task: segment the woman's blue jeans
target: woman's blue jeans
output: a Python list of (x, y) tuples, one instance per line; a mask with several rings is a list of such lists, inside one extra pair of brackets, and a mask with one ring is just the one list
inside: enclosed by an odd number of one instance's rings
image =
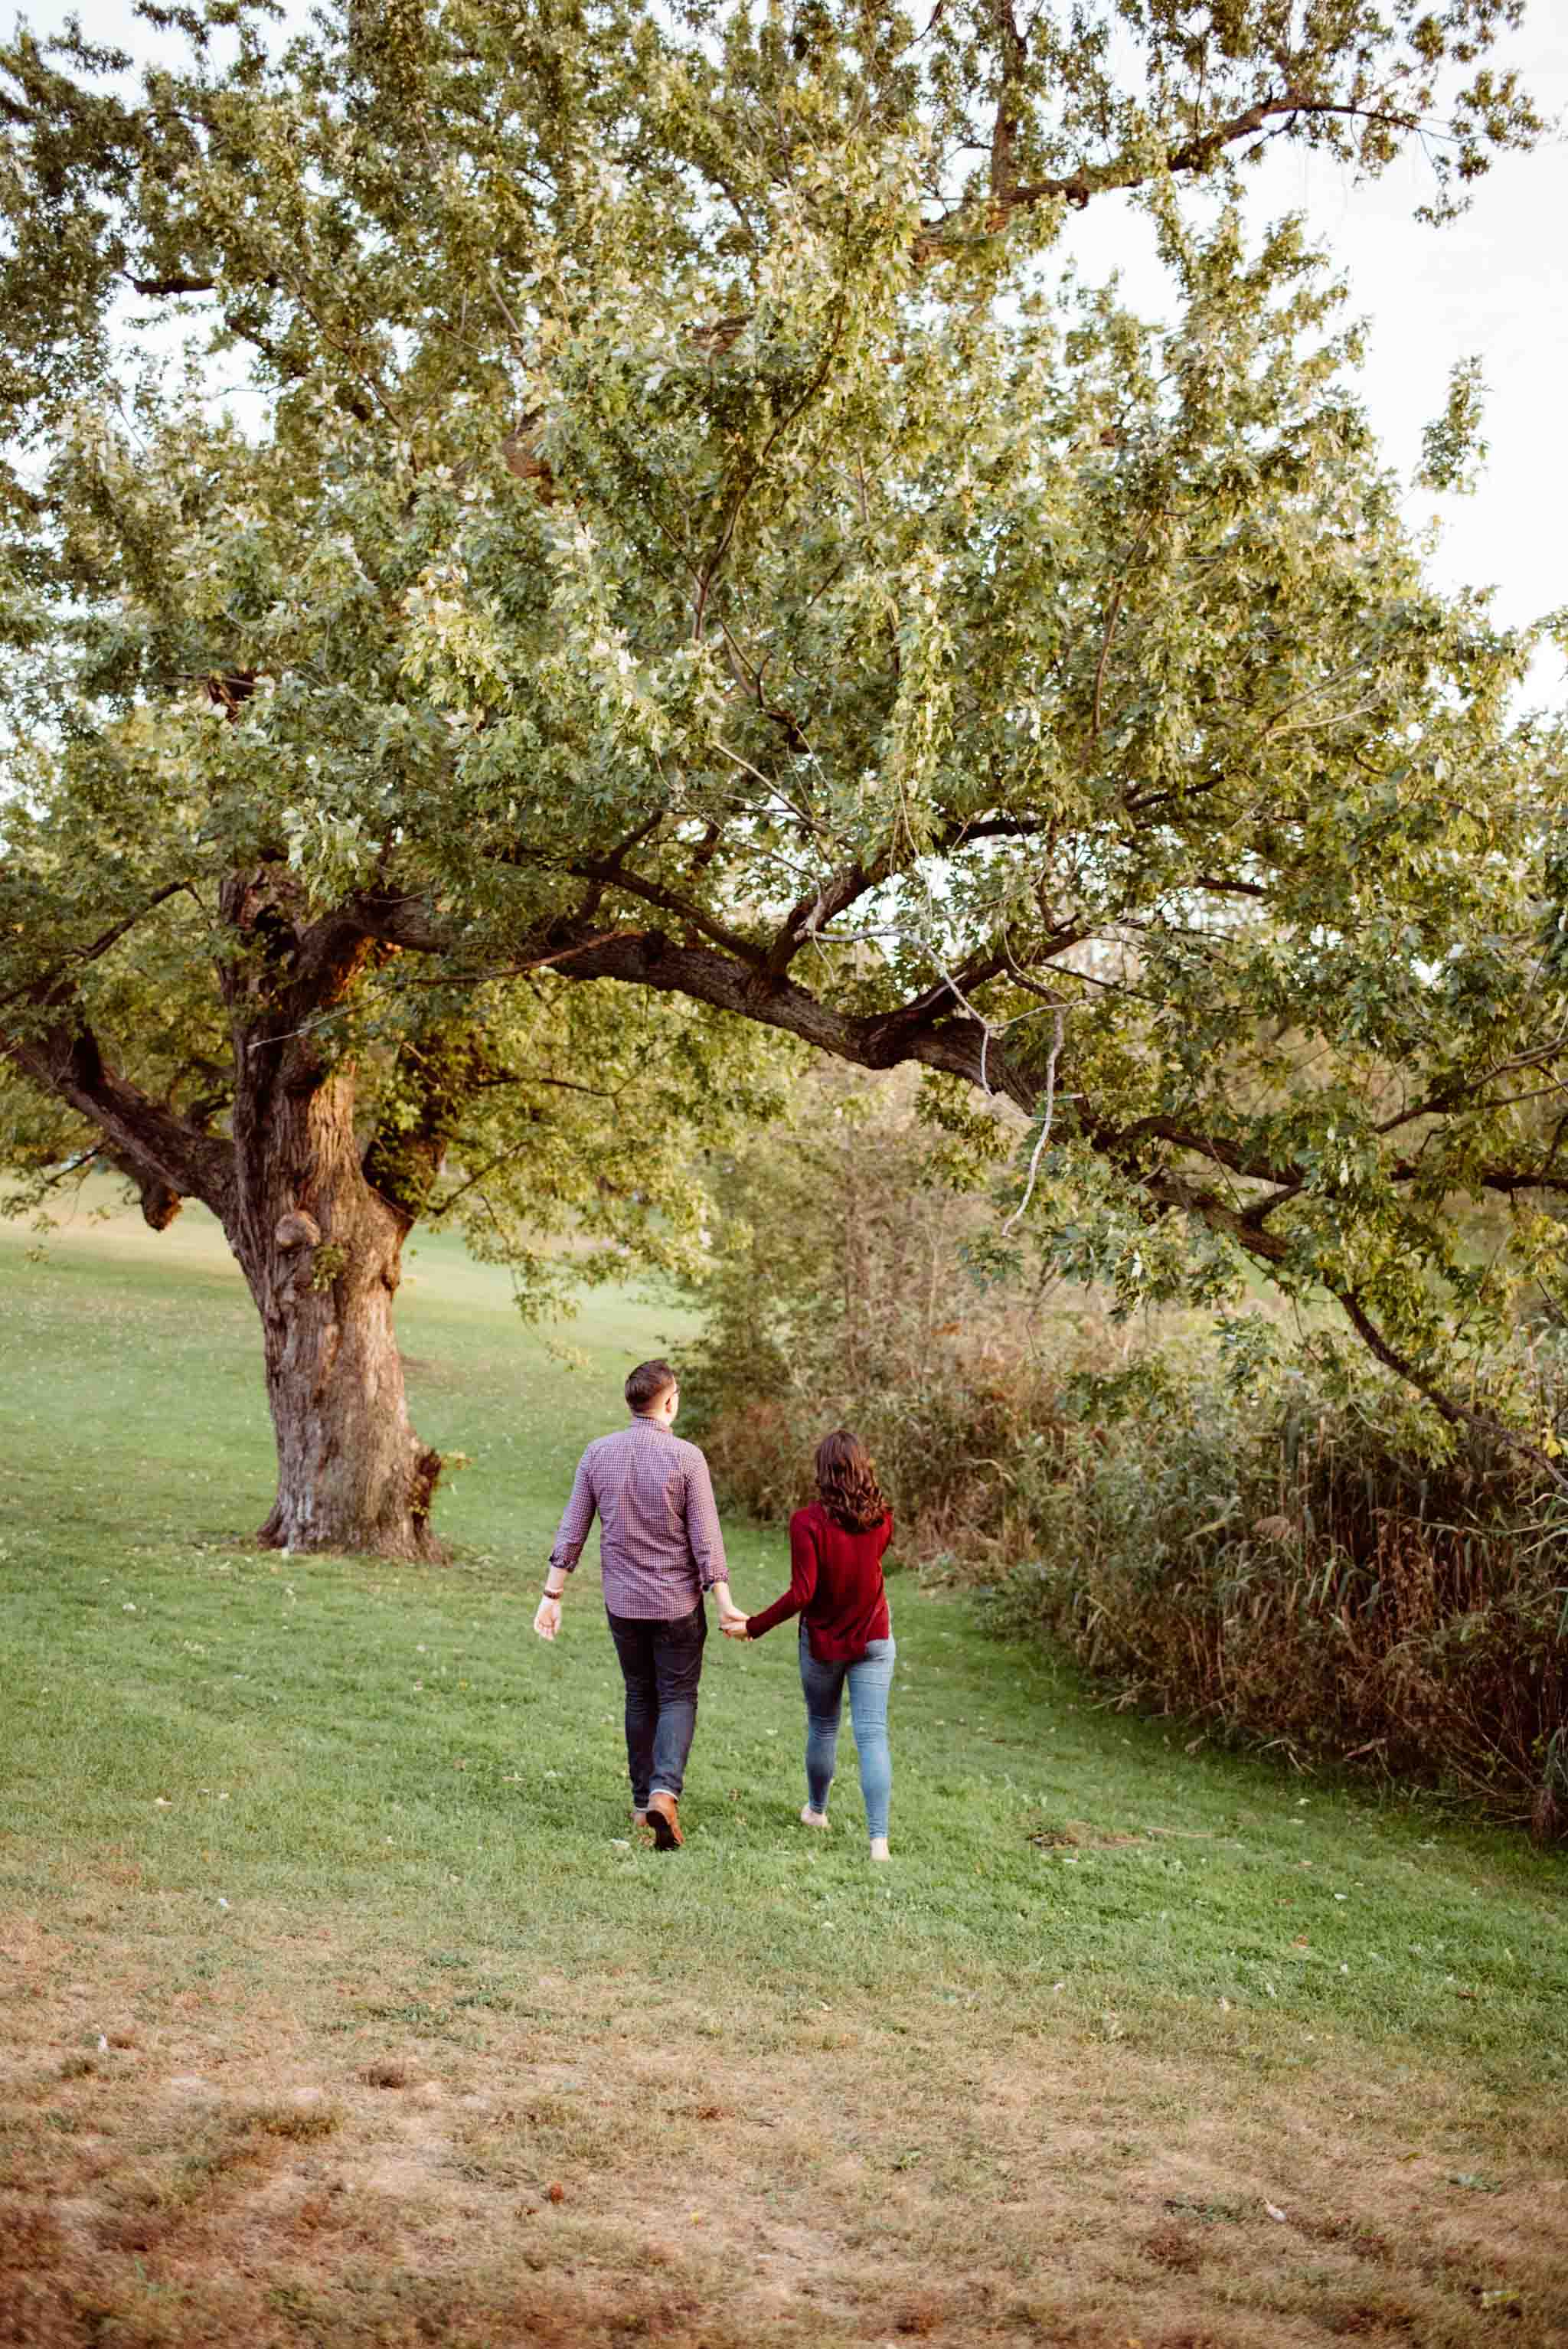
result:
[(892, 1773), (886, 1712), (897, 1652), (892, 1637), (870, 1641), (861, 1660), (851, 1663), (819, 1661), (811, 1654), (805, 1627), (799, 1634), (799, 1667), (807, 1713), (806, 1773), (810, 1806), (825, 1813), (834, 1771), (843, 1692), (847, 1682), (869, 1837), (874, 1839), (887, 1837)]

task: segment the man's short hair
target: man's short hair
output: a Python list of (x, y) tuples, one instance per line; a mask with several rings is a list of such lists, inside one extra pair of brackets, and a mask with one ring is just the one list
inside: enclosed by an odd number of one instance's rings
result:
[(663, 1359), (655, 1359), (639, 1364), (629, 1374), (624, 1384), (624, 1393), (627, 1405), (634, 1413), (644, 1413), (669, 1389), (678, 1385), (677, 1374), (670, 1364)]

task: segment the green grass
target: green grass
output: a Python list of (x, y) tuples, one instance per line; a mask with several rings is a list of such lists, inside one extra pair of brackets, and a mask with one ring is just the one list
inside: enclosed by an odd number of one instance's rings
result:
[[(0, 2340), (63, 2343), (622, 2341), (1276, 2342), (1338, 2338), (1560, 2341), (1568, 2326), (1568, 1970), (1562, 1861), (1495, 1832), (1187, 1744), (1178, 1730), (1108, 1713), (1068, 1669), (989, 1636), (984, 1609), (895, 1580), (893, 1865), (868, 1866), (847, 1727), (830, 1839), (800, 1830), (799, 1699), (789, 1632), (746, 1649), (711, 1640), (679, 1855), (661, 1859), (630, 1839), (616, 1672), (591, 1569), (579, 1572), (553, 1649), (529, 1634), (542, 1562), (582, 1442), (615, 1419), (623, 1368), (684, 1334), (679, 1315), (629, 1292), (591, 1297), (562, 1357), (516, 1319), (499, 1278), (441, 1241), (419, 1248), (399, 1310), (415, 1422), (426, 1439), (474, 1458), (440, 1504), (449, 1568), (265, 1556), (236, 1541), (270, 1506), (270, 1459), (254, 1318), (210, 1223), (191, 1210), (160, 1240), (123, 1216), (64, 1234), (42, 1264), (0, 1226), (0, 1595), (5, 1612), (0, 1961), (8, 2105), (0, 2127)], [(755, 1608), (787, 1577), (778, 1534), (727, 1526), (733, 1587)]]

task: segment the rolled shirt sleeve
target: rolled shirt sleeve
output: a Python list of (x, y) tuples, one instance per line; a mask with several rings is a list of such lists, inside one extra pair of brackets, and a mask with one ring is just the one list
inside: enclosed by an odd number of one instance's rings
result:
[(686, 1465), (686, 1530), (692, 1557), (697, 1570), (704, 1593), (717, 1582), (727, 1580), (727, 1568), (717, 1507), (706, 1459), (696, 1448), (692, 1446)]
[(573, 1571), (593, 1522), (596, 1506), (590, 1468), (593, 1446), (579, 1460), (572, 1493), (559, 1526), (549, 1561), (551, 1567), (559, 1567), (568, 1573)]

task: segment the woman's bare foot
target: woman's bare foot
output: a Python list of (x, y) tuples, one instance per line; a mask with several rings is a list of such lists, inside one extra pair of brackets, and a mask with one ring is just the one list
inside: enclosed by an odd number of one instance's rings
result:
[(890, 1857), (889, 1843), (887, 1837), (872, 1837), (870, 1844), (870, 1857), (872, 1861), (879, 1862), (888, 1861)]
[(818, 1812), (808, 1804), (800, 1810), (799, 1816), (801, 1823), (817, 1829), (826, 1829), (830, 1824), (826, 1812)]

